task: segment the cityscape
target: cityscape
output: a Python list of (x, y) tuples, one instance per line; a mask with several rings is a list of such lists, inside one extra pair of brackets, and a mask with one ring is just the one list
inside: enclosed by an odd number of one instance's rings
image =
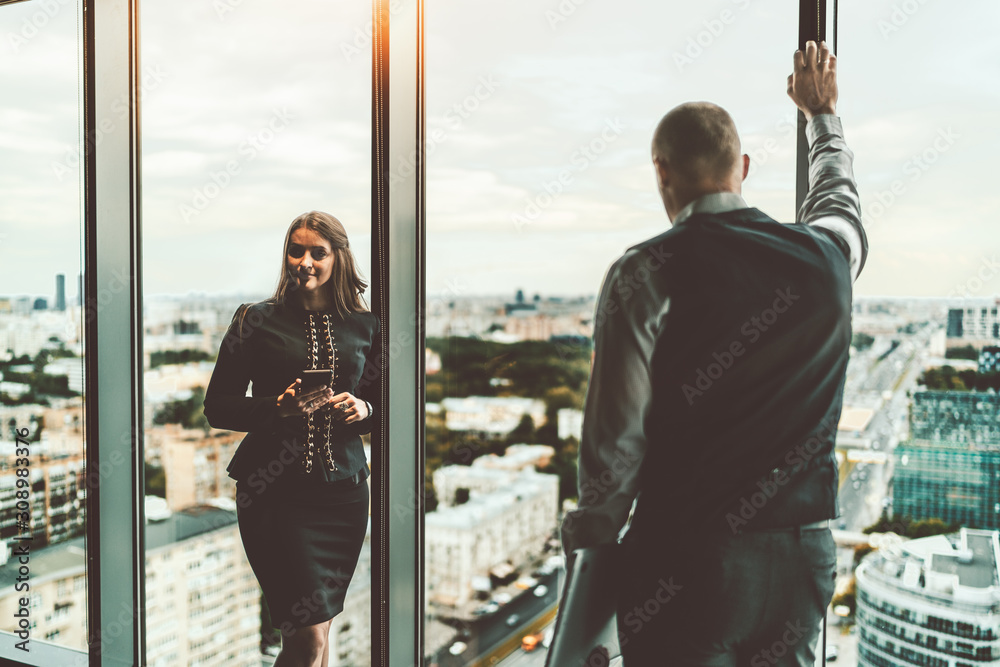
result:
[[(835, 452), (840, 466), (837, 587), (827, 618), (825, 661), (852, 665), (1000, 665), (1000, 298), (898, 298), (857, 296), (853, 308), (853, 341)], [(506, 296), (454, 296), (428, 301), (426, 372), (425, 656), (427, 665), (544, 665), (565, 575), (557, 527), (576, 501), (576, 459), (589, 366), (594, 297), (530, 295), (519, 289)], [(270, 665), (280, 642), (243, 549), (236, 522), (235, 485), (225, 469), (244, 434), (210, 428), (200, 408), (220, 343), (236, 307), (263, 295), (147, 296), (144, 308), (144, 370), (147, 645), (148, 665)], [(101, 471), (86, 471), (83, 436), (84, 409), (80, 298), (68, 298), (64, 275), (59, 275), (53, 296), (0, 296), (0, 419), (4, 425), (0, 456), (0, 626), (15, 641), (23, 617), (33, 640), (84, 649), (87, 641), (85, 501)], [(371, 639), (371, 539), (367, 539), (342, 612), (331, 626), (330, 666), (369, 666)], [(17, 553), (30, 538), (32, 584), (27, 598), (20, 591)]]

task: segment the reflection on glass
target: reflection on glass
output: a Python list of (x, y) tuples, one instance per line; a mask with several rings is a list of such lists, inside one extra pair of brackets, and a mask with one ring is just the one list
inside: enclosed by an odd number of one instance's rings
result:
[(84, 418), (82, 277), (82, 200), (79, 6), (54, 3), (43, 11), (35, 2), (0, 6), (0, 87), (5, 91), (0, 101), (0, 245), (3, 261), (0, 267), (0, 566), (0, 627), (6, 647), (25, 650), (25, 660), (40, 641), (83, 650), (87, 647), (87, 607), (84, 533), (86, 489), (98, 481), (84, 472)]
[[(444, 3), (427, 9), (427, 33), (427, 394), (426, 637), (424, 652), (430, 665), (542, 665), (564, 575), (557, 527), (565, 510), (576, 502), (576, 462), (589, 369), (595, 297), (606, 269), (625, 249), (670, 227), (656, 188), (650, 152), (653, 129), (665, 112), (683, 101), (709, 99), (732, 113), (753, 166), (742, 191), (748, 202), (782, 221), (792, 220), (794, 204), (795, 107), (782, 95), (796, 37), (796, 3), (728, 2), (716, 7), (632, 1), (620, 4), (507, 2)], [(467, 30), (469, 15), (476, 16), (476, 30)], [(753, 67), (740, 66), (752, 51)]]
[[(143, 118), (143, 181), (147, 556), (147, 660), (150, 665), (210, 664), (258, 665), (278, 654), (281, 637), (246, 554), (237, 521), (237, 486), (227, 469), (246, 433), (205, 413), (202, 407), (225, 335), (240, 304), (262, 302), (273, 294), (285, 259), (285, 234), (291, 221), (307, 210), (329, 211), (344, 224), (361, 276), (370, 276), (370, 4), (362, 2), (308, 2), (292, 14), (280, 3), (227, 2), (144, 5), (142, 16)], [(328, 665), (369, 665), (370, 634), (370, 545), (362, 524), (359, 559), (343, 607), (329, 627)], [(263, 381), (244, 389), (248, 395), (268, 393), (273, 404), (294, 376), (275, 391)], [(277, 572), (278, 586), (291, 571)]]

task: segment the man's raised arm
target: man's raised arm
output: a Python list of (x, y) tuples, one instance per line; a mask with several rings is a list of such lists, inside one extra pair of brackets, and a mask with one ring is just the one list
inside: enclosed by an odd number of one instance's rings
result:
[(867, 237), (862, 225), (860, 201), (852, 169), (853, 154), (844, 141), (841, 121), (836, 115), (836, 104), (838, 97), (836, 57), (822, 41), (818, 46), (810, 40), (803, 51), (795, 51), (793, 74), (788, 76), (787, 93), (807, 118), (806, 134), (809, 145), (809, 189), (797, 216), (797, 221), (830, 230), (845, 244), (850, 265), (852, 281), (857, 278), (866, 260), (868, 249)]

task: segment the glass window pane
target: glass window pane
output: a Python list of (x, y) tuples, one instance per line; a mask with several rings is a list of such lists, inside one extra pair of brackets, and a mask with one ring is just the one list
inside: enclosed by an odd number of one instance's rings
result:
[(427, 8), (427, 34), (427, 460), (426, 571), (427, 607), (425, 655), (438, 664), (542, 664), (561, 581), (558, 532), (565, 503), (576, 500), (576, 461), (589, 368), (595, 297), (608, 266), (630, 246), (670, 228), (657, 188), (649, 152), (654, 129), (668, 109), (685, 101), (710, 99), (731, 112), (753, 165), (742, 192), (748, 203), (787, 223), (794, 215), (795, 109), (784, 93), (797, 35), (797, 3), (728, 2), (712, 7), (635, 1), (614, 4), (568, 2), (448, 3)]
[[(227, 349), (223, 339), (239, 306), (271, 298), (283, 268), (285, 232), (295, 217), (312, 210), (329, 212), (343, 223), (362, 277), (370, 278), (370, 174), (371, 6), (365, 2), (312, 2), (292, 13), (281, 3), (185, 2), (145, 4), (142, 11), (143, 121), (143, 226), (147, 553), (147, 659), (149, 665), (210, 664), (257, 665), (280, 648), (279, 623), (262, 594), (237, 517), (236, 483), (226, 470), (249, 430), (258, 439), (244, 441), (243, 458), (254, 447), (270, 447), (248, 496), (271, 496), (285, 466), (282, 443), (269, 426), (219, 418), (212, 427), (202, 407), (207, 388)], [(324, 585), (299, 592), (303, 598), (293, 621), (353, 575), (342, 612), (332, 620), (329, 648), (329, 665), (368, 665), (370, 637), (369, 537), (361, 541), (368, 512), (355, 512), (350, 520), (361, 529), (348, 541), (363, 550), (357, 567), (341, 573), (316, 557)], [(307, 365), (305, 320), (292, 322), (276, 315), (265, 326), (251, 318), (246, 333), (251, 341), (277, 335), (279, 324), (291, 349), (303, 349), (302, 358), (287, 368), (281, 347), (248, 347), (243, 384), (231, 398), (240, 401), (245, 390), (262, 399), (255, 411), (272, 409), (277, 397)], [(345, 323), (332, 326), (338, 369), (350, 368), (358, 351)], [(297, 574), (289, 559), (283, 568), (262, 572), (280, 583)], [(255, 545), (274, 546), (282, 541), (262, 529), (249, 536)], [(298, 509), (276, 514), (277, 527), (302, 520)], [(281, 357), (272, 366), (268, 350)]]
[[(879, 522), (878, 532), (912, 534), (899, 519), (930, 520), (987, 530), (1000, 528), (991, 444), (997, 442), (993, 414), (983, 423), (974, 401), (946, 399), (930, 390), (973, 390), (976, 380), (989, 382), (979, 352), (1000, 343), (996, 314), (1000, 282), (996, 251), (1000, 241), (995, 212), (998, 196), (990, 184), (1000, 133), (994, 120), (1000, 113), (1000, 46), (990, 32), (1000, 17), (998, 4), (979, 0), (956, 6), (878, 0), (868, 3), (840, 3), (840, 99), (838, 105), (852, 149), (871, 255), (856, 285), (853, 326), (860, 349), (853, 355), (845, 389), (845, 413), (852, 407), (866, 419), (865, 426), (837, 440), (861, 455), (841, 467), (840, 503), (844, 529), (856, 532)], [(860, 577), (856, 581), (858, 633), (839, 637), (840, 660), (862, 665), (901, 661), (900, 651), (913, 653), (906, 660), (927, 664), (951, 659), (951, 654), (919, 639), (925, 630), (908, 621), (905, 635), (919, 638), (893, 654), (872, 630), (879, 622), (867, 607), (878, 606), (880, 595)], [(851, 555), (840, 560), (848, 574), (854, 569)], [(903, 68), (888, 65), (900, 55), (906, 58)], [(972, 441), (983, 457), (963, 450)], [(951, 364), (952, 373), (926, 369)], [(883, 547), (880, 554), (891, 561), (894, 550)], [(944, 648), (952, 644), (943, 637), (934, 640)], [(892, 614), (904, 620), (910, 608)]]
[[(25, 2), (0, 6), (0, 89), (0, 247), (4, 256), (0, 270), (0, 489), (0, 628), (5, 654), (22, 640), (29, 653), (12, 652), (28, 659), (41, 642), (87, 650), (87, 596), (85, 530), (84, 384), (81, 293), (83, 265), (82, 204), (82, 71), (79, 4)], [(11, 638), (9, 632), (25, 633)]]

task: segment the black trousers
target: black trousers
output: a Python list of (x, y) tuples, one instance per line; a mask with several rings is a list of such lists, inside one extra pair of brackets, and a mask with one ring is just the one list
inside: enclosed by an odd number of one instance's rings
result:
[(661, 536), (652, 539), (637, 535), (625, 540), (626, 569), (618, 609), (619, 638), (625, 667), (813, 667), (822, 620), (833, 595), (836, 576), (835, 544), (829, 526), (718, 534), (701, 537)]

